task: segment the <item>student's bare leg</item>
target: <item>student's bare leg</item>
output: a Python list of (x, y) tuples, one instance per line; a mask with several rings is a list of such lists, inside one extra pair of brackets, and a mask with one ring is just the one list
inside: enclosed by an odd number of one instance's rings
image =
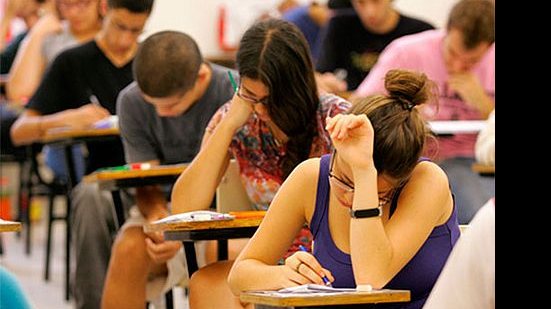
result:
[(190, 281), (189, 287), (190, 291), (189, 298), (190, 309), (215, 308), (244, 308), (251, 309), (254, 307), (250, 304), (244, 306), (239, 300), (231, 291), (227, 281), (227, 277), (234, 261), (222, 261), (204, 267), (194, 273)]
[(123, 233), (118, 235), (113, 247), (110, 261), (103, 292), (102, 301), (102, 308), (137, 308), (144, 309), (146, 301), (146, 285), (152, 262), (146, 251), (145, 235), (141, 227), (128, 227)]

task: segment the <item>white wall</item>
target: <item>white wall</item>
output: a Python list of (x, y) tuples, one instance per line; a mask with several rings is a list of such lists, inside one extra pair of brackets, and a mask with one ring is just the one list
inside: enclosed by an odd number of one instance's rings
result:
[(455, 3), (456, 3), (460, 0), (395, 0), (395, 5), (398, 10), (407, 15), (423, 19), (433, 24), (435, 27), (440, 28), (445, 27), (447, 21), (447, 17), (449, 12)]
[[(245, 29), (260, 13), (275, 7), (279, 0), (156, 0), (152, 14), (147, 25), (143, 38), (153, 33), (163, 30), (178, 30), (190, 34), (198, 43), (204, 56), (217, 56), (223, 52), (218, 45), (218, 28), (217, 23), (219, 12), (219, 7), (223, 5), (229, 9), (230, 17), (233, 21), (233, 29), (228, 29), (228, 43), (233, 44), (237, 37), (239, 37), (237, 28)], [(425, 19), (438, 27), (444, 27), (450, 8), (459, 0), (396, 0), (396, 7), (405, 14)]]

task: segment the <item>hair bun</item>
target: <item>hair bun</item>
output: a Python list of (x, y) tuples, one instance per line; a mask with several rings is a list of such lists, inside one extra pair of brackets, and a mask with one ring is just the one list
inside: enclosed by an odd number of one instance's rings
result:
[(389, 97), (395, 99), (405, 109), (411, 111), (413, 107), (427, 102), (432, 93), (432, 83), (424, 73), (407, 70), (396, 69), (394, 70), (389, 70), (385, 77), (385, 87), (389, 94)]

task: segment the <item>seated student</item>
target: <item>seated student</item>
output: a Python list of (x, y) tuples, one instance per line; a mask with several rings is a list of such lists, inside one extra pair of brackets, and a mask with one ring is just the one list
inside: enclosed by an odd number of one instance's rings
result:
[(474, 309), (495, 309), (495, 199), (493, 198), (480, 208), (477, 212), (451, 253), (423, 309), (461, 309), (465, 308)]
[[(148, 162), (156, 165), (190, 162), (199, 151), (201, 140), (210, 119), (221, 106), (232, 98), (234, 91), (228, 76), (228, 69), (205, 62), (195, 41), (188, 34), (172, 31), (164, 31), (153, 34), (141, 43), (134, 60), (133, 71), (135, 81), (119, 93), (117, 109), (121, 134), (127, 163)], [(166, 242), (156, 234), (145, 235), (142, 228), (144, 223), (166, 217), (169, 211), (164, 193), (159, 186), (137, 187), (136, 201), (139, 211), (131, 211), (131, 216), (122, 227), (113, 246), (102, 299), (102, 308), (144, 308), (146, 300), (154, 301), (179, 282), (187, 273), (182, 252), (177, 253), (181, 246), (181, 242)]]
[[(346, 110), (351, 104), (333, 95), (319, 96), (316, 89), (313, 66), (307, 43), (303, 35), (295, 25), (282, 20), (268, 19), (257, 23), (250, 27), (242, 37), (236, 59), (241, 81), (236, 95), (214, 115), (205, 133), (201, 149), (189, 166), (178, 179), (172, 191), (172, 201), (173, 213), (177, 213), (208, 208), (232, 155), (237, 160), (245, 190), (257, 210), (266, 210), (281, 184), (298, 163), (310, 157), (322, 155), (330, 151), (331, 141), (324, 128), (326, 115), (336, 115)], [(218, 292), (202, 286), (202, 277), (211, 279), (211, 269), (214, 277), (224, 282), (230, 266), (225, 262), (208, 269), (202, 268), (194, 275), (190, 283), (190, 307), (228, 308), (232, 304), (225, 298), (216, 296)], [(299, 243), (310, 247), (311, 236), (306, 229), (301, 231), (292, 249), (296, 251)], [(208, 296), (204, 294), (205, 288), (210, 290)], [(211, 301), (220, 303), (210, 305)], [(217, 266), (222, 268), (218, 273)]]
[(64, 50), (92, 40), (101, 28), (102, 20), (100, 4), (102, 0), (92, 0), (84, 2), (80, 1), (55, 0), (55, 9), (41, 17), (25, 39), (17, 55), (10, 74), (10, 81), (8, 85), (8, 97), (15, 102), (24, 101), (32, 96), (38, 87), (46, 69), (53, 61), (58, 54)]
[[(36, 24), (44, 10), (49, 8), (52, 1), (38, 0), (8, 0), (0, 2), (0, 74), (7, 74), (9, 71), (14, 60), (21, 43), (28, 33), (31, 28)], [(12, 23), (18, 18), (22, 19), (26, 27), (24, 31), (16, 34), (12, 32)]]
[[(102, 23), (102, 12), (100, 6), (102, 0), (78, 1), (59, 0), (54, 2), (55, 8), (47, 14), (43, 15), (26, 37), (17, 55), (10, 73), (10, 80), (7, 86), (7, 93), (10, 100), (23, 104), (27, 103), (27, 99), (31, 97), (37, 89), (46, 69), (62, 51), (89, 41), (100, 31)], [(68, 175), (65, 165), (65, 154), (62, 146), (48, 146), (43, 147), (45, 164), (52, 170), (55, 181), (66, 183)], [(72, 150), (75, 170), (78, 180), (85, 174), (85, 162), (81, 145), (75, 145)]]
[(479, 132), (475, 146), (475, 157), (477, 162), (487, 165), (495, 166), (495, 108), (490, 114), (488, 118), (486, 127)]
[[(370, 73), (354, 93), (354, 97), (359, 97), (384, 92), (383, 78), (388, 70), (398, 68), (422, 71), (438, 85), (438, 109), (431, 105), (426, 106), (423, 113), (428, 120), (475, 120), (486, 119), (495, 106), (495, 8), (493, 3), (487, 0), (461, 0), (456, 3), (449, 14), (446, 29), (427, 31), (397, 39), (387, 47)], [(455, 134), (451, 136), (438, 137), (438, 154), (435, 159), (448, 175), (454, 193), (460, 224), (467, 224), (479, 207), (495, 194), (495, 190), (487, 189), (495, 186), (495, 179), (480, 176), (471, 170), (471, 166), (474, 161), (475, 134)]]
[[(132, 63), (138, 44), (137, 40), (142, 31), (153, 6), (153, 0), (108, 0), (101, 30), (93, 41), (67, 50), (58, 55), (47, 71), (39, 87), (27, 105), (26, 109), (14, 124), (11, 130), (12, 141), (17, 144), (27, 144), (41, 139), (48, 129), (62, 127), (77, 129), (89, 127), (95, 122), (115, 113), (117, 93), (132, 82)], [(77, 308), (100, 308), (101, 294), (110, 256), (110, 251), (116, 227), (113, 216), (113, 201), (109, 191), (100, 191), (97, 185), (81, 182), (73, 188), (71, 195), (72, 216), (71, 221), (73, 231), (71, 236), (74, 241), (76, 262), (74, 286), (74, 294)], [(95, 141), (86, 143), (89, 152), (86, 172), (90, 173), (102, 167), (124, 164), (123, 146), (120, 139), (105, 141)], [(90, 98), (93, 94), (98, 97), (100, 104), (92, 104)]]
[[(228, 279), (229, 284), (235, 295), (251, 290), (272, 290), (309, 283), (323, 284), (322, 277), (326, 275), (333, 286), (354, 288), (358, 285), (370, 285), (374, 288), (406, 289), (411, 291), (411, 302), (400, 304), (400, 308), (421, 308), (441, 271), (460, 233), (452, 196), (445, 173), (435, 164), (421, 157), (429, 131), (417, 108), (428, 101), (432, 84), (424, 74), (408, 71), (392, 70), (385, 76), (385, 84), (389, 94), (372, 96), (356, 102), (347, 115), (338, 115), (328, 120), (326, 127), (331, 136), (335, 150), (332, 154), (308, 160), (299, 165), (287, 179), (274, 199), (266, 216), (254, 236), (235, 262)], [(277, 265), (296, 233), (307, 222), (314, 236), (314, 253), (298, 252), (286, 259), (284, 265)], [(394, 308), (395, 304), (379, 304), (376, 308)]]
[(341, 70), (346, 73), (347, 90), (355, 90), (377, 62), (379, 55), (387, 45), (397, 38), (407, 35), (416, 33), (435, 28), (425, 21), (404, 15), (397, 11), (392, 4), (393, 0), (350, 0), (351, 5), (356, 14), (337, 14), (329, 21), (325, 35), (322, 39), (319, 59), (316, 65), (317, 72), (326, 73), (323, 79), (337, 70)]

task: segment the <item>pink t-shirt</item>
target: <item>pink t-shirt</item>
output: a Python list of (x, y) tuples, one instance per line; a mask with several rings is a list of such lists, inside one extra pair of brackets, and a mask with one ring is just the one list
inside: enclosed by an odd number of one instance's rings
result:
[[(377, 63), (368, 76), (358, 88), (354, 94), (356, 96), (364, 96), (377, 93), (385, 93), (384, 84), (384, 77), (388, 70), (399, 68), (414, 70), (423, 72), (437, 84), (439, 93), (438, 111), (433, 104), (425, 105), (423, 111), (428, 120), (479, 120), (484, 118), (480, 112), (463, 101), (448, 85), (449, 76), (443, 58), (443, 41), (446, 34), (445, 30), (430, 30), (417, 34), (405, 36), (394, 41), (384, 50)], [(476, 134), (457, 134), (450, 137), (440, 137), (439, 142), (438, 159), (442, 159), (461, 156), (466, 157), (474, 157), (474, 146), (476, 139)], [(472, 71), (478, 78), (487, 95), (494, 99), (495, 95), (495, 44), (492, 45), (486, 54)]]

